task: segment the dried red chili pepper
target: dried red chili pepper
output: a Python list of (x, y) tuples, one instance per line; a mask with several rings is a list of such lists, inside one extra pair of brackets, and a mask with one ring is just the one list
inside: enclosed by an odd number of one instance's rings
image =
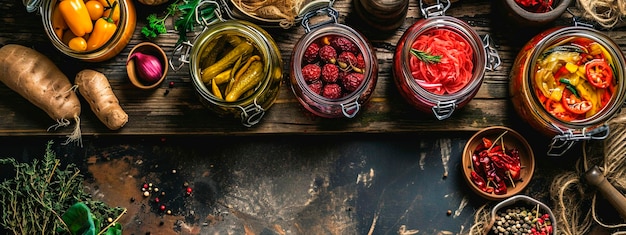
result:
[(483, 191), (487, 192), (487, 184), (485, 180), (479, 175), (474, 171), (472, 171), (471, 174), (471, 179), (474, 184), (476, 184), (477, 187)]

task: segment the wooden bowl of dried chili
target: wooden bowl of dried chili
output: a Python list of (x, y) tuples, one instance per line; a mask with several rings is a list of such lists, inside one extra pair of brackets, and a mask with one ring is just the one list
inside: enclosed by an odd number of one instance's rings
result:
[(543, 1), (527, 0), (501, 0), (504, 10), (505, 15), (518, 24), (522, 26), (532, 26), (530, 27), (547, 25), (563, 15), (567, 8), (571, 4), (572, 0), (547, 0)]
[(462, 156), (462, 169), (466, 180), (469, 186), (474, 192), (487, 199), (492, 200), (500, 200), (508, 198), (521, 192), (529, 183), (534, 173), (535, 163), (534, 155), (531, 147), (525, 139), (525, 138), (511, 128), (500, 126), (495, 126), (486, 128), (474, 134), (468, 141), (465, 146)]

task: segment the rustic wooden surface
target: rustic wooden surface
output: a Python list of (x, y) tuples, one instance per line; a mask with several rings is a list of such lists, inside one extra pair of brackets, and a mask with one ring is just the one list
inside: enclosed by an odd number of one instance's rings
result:
[[(420, 113), (406, 103), (398, 93), (391, 76), (392, 54), (401, 35), (412, 24), (421, 18), (418, 1), (411, 1), (407, 18), (402, 26), (395, 31), (387, 34), (372, 31), (360, 23), (356, 15), (351, 13), (353, 8), (351, 0), (337, 0), (333, 6), (340, 12), (339, 22), (352, 26), (366, 35), (375, 48), (380, 66), (378, 83), (371, 100), (354, 119), (328, 119), (316, 117), (305, 110), (295, 98), (288, 80), (288, 64), (294, 44), (304, 33), (303, 27), (297, 26), (288, 30), (268, 29), (281, 49), (285, 70), (279, 96), (260, 123), (251, 128), (244, 128), (237, 119), (218, 117), (201, 104), (192, 86), (187, 66), (176, 72), (170, 70), (166, 81), (158, 89), (149, 91), (140, 90), (132, 86), (127, 77), (124, 65), (131, 47), (147, 39), (140, 34), (140, 29), (145, 23), (145, 17), (150, 13), (162, 13), (163, 7), (145, 6), (137, 3), (137, 27), (130, 43), (121, 53), (112, 59), (99, 63), (89, 63), (69, 58), (53, 48), (44, 31), (41, 15), (27, 12), (21, 1), (13, 0), (0, 0), (0, 21), (2, 25), (0, 32), (0, 45), (15, 43), (32, 47), (51, 58), (71, 80), (80, 69), (89, 68), (100, 71), (107, 75), (123, 108), (129, 115), (129, 123), (119, 131), (110, 131), (96, 118), (84, 101), (81, 117), (82, 135), (204, 135), (305, 134), (370, 133), (474, 131), (488, 126), (499, 125), (515, 126), (520, 123), (508, 99), (508, 74), (519, 47), (543, 28), (523, 29), (509, 25), (498, 13), (498, 7), (488, 0), (467, 0), (454, 2), (446, 14), (466, 21), (481, 35), (490, 34), (496, 42), (503, 65), (495, 71), (487, 71), (483, 85), (474, 99), (461, 109), (455, 111), (452, 117), (443, 121), (438, 121), (429, 113)], [(46, 128), (55, 123), (45, 113), (32, 105), (4, 85), (0, 85), (0, 136), (28, 136), (65, 135), (70, 129), (63, 129), (47, 132)], [(153, 41), (162, 46), (168, 54), (172, 52), (177, 38), (176, 31), (168, 27), (168, 33)], [(607, 32), (620, 46), (626, 43), (626, 31)], [(566, 15), (554, 24), (567, 25), (571, 23)], [(168, 87), (169, 82), (175, 82), (173, 89)]]

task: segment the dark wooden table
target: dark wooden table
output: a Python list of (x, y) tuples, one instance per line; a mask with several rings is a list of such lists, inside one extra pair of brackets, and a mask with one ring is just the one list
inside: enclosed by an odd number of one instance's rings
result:
[[(31, 47), (51, 58), (71, 80), (79, 70), (86, 68), (98, 70), (107, 76), (123, 108), (129, 115), (129, 122), (122, 130), (111, 132), (97, 120), (84, 101), (81, 117), (83, 135), (192, 135), (317, 134), (374, 133), (475, 131), (485, 127), (496, 125), (514, 126), (519, 122), (508, 101), (508, 73), (519, 48), (532, 36), (544, 28), (519, 29), (508, 24), (499, 14), (497, 9), (492, 9), (492, 1), (465, 0), (453, 3), (446, 14), (466, 21), (481, 35), (489, 34), (494, 39), (502, 61), (501, 67), (492, 72), (486, 72), (484, 82), (475, 98), (463, 108), (455, 111), (452, 117), (444, 121), (437, 121), (431, 113), (419, 113), (400, 96), (391, 76), (392, 56), (396, 44), (406, 28), (421, 18), (418, 1), (411, 1), (407, 18), (400, 28), (390, 33), (382, 33), (373, 31), (362, 23), (356, 14), (352, 13), (352, 1), (336, 1), (334, 6), (340, 13), (340, 22), (351, 26), (365, 34), (375, 48), (380, 68), (378, 83), (370, 101), (354, 119), (327, 119), (314, 116), (302, 107), (291, 90), (288, 79), (290, 55), (295, 42), (305, 33), (303, 27), (297, 26), (287, 30), (279, 29), (267, 29), (279, 45), (284, 63), (284, 75), (278, 98), (259, 124), (251, 128), (244, 128), (237, 120), (218, 117), (202, 105), (192, 86), (187, 65), (180, 71), (170, 71), (166, 80), (158, 89), (147, 91), (134, 88), (129, 81), (125, 69), (125, 61), (131, 48), (142, 41), (148, 41), (140, 33), (140, 29), (146, 22), (145, 17), (150, 13), (161, 13), (164, 8), (144, 6), (137, 3), (137, 27), (131, 41), (119, 55), (105, 62), (91, 63), (69, 58), (53, 48), (43, 29), (41, 15), (27, 12), (21, 2), (13, 0), (2, 0), (0, 6), (0, 20), (4, 23), (0, 32), (0, 45), (15, 43)], [(47, 128), (54, 123), (48, 116), (2, 84), (0, 88), (0, 135), (13, 136), (52, 135), (64, 135), (70, 130), (64, 129), (46, 133)], [(168, 33), (153, 41), (161, 46), (170, 55), (178, 37), (173, 28), (168, 28)], [(626, 31), (607, 32), (621, 45), (626, 43)], [(569, 17), (565, 16), (556, 24), (570, 24)], [(168, 87), (169, 81), (175, 83), (174, 89)]]
[[(2, 156), (12, 156), (24, 161), (41, 156), (45, 142), (51, 138), (57, 141), (54, 150), (67, 161), (77, 163), (87, 177), (87, 183), (96, 197), (112, 205), (129, 208), (129, 213), (123, 221), (126, 234), (214, 234), (397, 234), (420, 230), (419, 234), (455, 234), (467, 232), (472, 224), (474, 210), (488, 202), (472, 193), (464, 182), (459, 168), (462, 149), (467, 139), (474, 131), (493, 125), (510, 126), (527, 136), (535, 149), (538, 162), (535, 178), (524, 194), (539, 198), (547, 198), (545, 189), (556, 173), (571, 169), (580, 151), (578, 144), (569, 156), (555, 159), (544, 156), (549, 138), (540, 136), (516, 116), (508, 98), (508, 74), (518, 50), (528, 39), (552, 24), (541, 28), (521, 28), (508, 24), (491, 0), (463, 0), (453, 3), (447, 14), (465, 20), (481, 35), (490, 34), (496, 43), (503, 64), (495, 71), (486, 73), (484, 83), (475, 98), (464, 108), (456, 111), (450, 119), (438, 121), (432, 115), (416, 111), (400, 97), (391, 77), (392, 54), (401, 35), (409, 26), (421, 18), (417, 1), (411, 1), (408, 16), (399, 30), (386, 34), (378, 33), (361, 24), (353, 9), (352, 0), (337, 0), (333, 6), (340, 12), (340, 21), (364, 33), (375, 47), (380, 67), (378, 84), (371, 100), (354, 119), (326, 119), (313, 116), (300, 105), (289, 87), (288, 66), (292, 47), (304, 32), (301, 27), (268, 30), (280, 46), (285, 70), (278, 99), (259, 124), (251, 128), (241, 126), (239, 120), (219, 118), (201, 105), (192, 87), (187, 66), (178, 72), (170, 71), (166, 81), (157, 90), (145, 91), (133, 87), (128, 80), (124, 65), (131, 47), (146, 40), (138, 33), (149, 13), (162, 12), (163, 8), (138, 5), (137, 28), (131, 42), (119, 55), (105, 62), (89, 63), (66, 57), (53, 48), (44, 31), (40, 15), (27, 12), (19, 0), (0, 0), (0, 45), (14, 43), (30, 46), (51, 58), (70, 79), (83, 68), (92, 68), (105, 73), (129, 118), (128, 124), (119, 131), (110, 131), (93, 115), (84, 101), (81, 117), (84, 146), (60, 145), (69, 130), (45, 131), (55, 121), (5, 86), (0, 84), (0, 137)], [(163, 214), (149, 199), (142, 198), (140, 186), (148, 182), (157, 184), (170, 195), (162, 201), (175, 211), (172, 216)], [(154, 40), (170, 54), (177, 39), (176, 32), (170, 27), (168, 33)], [(626, 45), (626, 30), (605, 31), (621, 46)], [(193, 197), (182, 197), (182, 182), (188, 182), (195, 189)], [(565, 15), (553, 25), (570, 25), (570, 17)], [(173, 88), (167, 87), (170, 81), (175, 83)]]

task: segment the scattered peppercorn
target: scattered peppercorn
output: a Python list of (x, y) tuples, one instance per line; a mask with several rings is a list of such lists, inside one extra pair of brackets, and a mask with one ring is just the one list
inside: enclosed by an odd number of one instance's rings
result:
[(149, 197), (150, 195), (149, 191), (145, 191), (143, 194), (144, 197)]
[(130, 200), (130, 202), (135, 202), (136, 199), (133, 197), (131, 197)]
[(175, 84), (174, 81), (170, 81), (168, 85), (169, 88), (173, 88)]
[(449, 216), (452, 215), (452, 211), (451, 210), (447, 210), (446, 214)]
[(161, 200), (157, 197), (154, 199), (155, 203), (159, 203), (160, 201)]
[(159, 208), (161, 211), (165, 211), (166, 207), (163, 203), (162, 206), (161, 204)]
[(172, 213), (172, 211), (171, 210), (167, 210), (166, 214), (167, 213), (169, 215), (173, 214)]

